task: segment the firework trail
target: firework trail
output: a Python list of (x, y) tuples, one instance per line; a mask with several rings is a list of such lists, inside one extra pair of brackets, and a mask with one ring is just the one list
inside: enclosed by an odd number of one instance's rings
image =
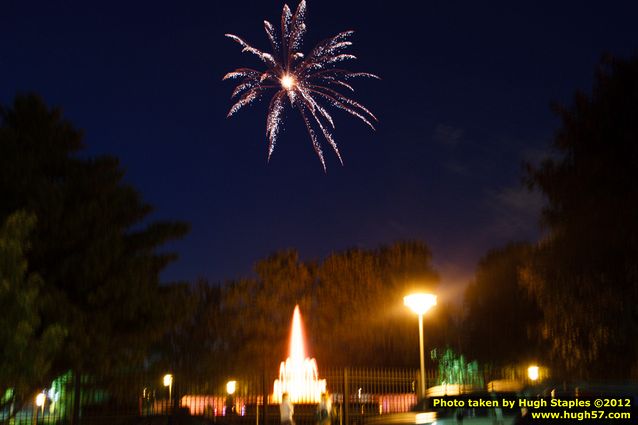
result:
[(240, 97), (228, 111), (228, 118), (272, 89), (276, 90), (270, 101), (266, 123), (266, 134), (268, 141), (268, 160), (273, 153), (282, 123), (282, 113), (288, 101), (292, 107), (299, 111), (309, 134), (314, 149), (325, 171), (326, 166), (316, 127), (330, 145), (343, 165), (343, 161), (332, 133), (335, 127), (333, 118), (322, 103), (344, 111), (360, 119), (374, 130), (373, 122), (379, 121), (365, 106), (340, 92), (344, 90), (355, 92), (348, 80), (359, 77), (380, 78), (373, 74), (364, 72), (354, 72), (338, 67), (341, 62), (357, 58), (344, 52), (352, 43), (349, 39), (354, 31), (344, 31), (319, 43), (306, 56), (300, 51), (305, 30), (306, 1), (302, 0), (293, 15), (288, 5), (284, 5), (281, 20), (281, 35), (278, 37), (274, 27), (270, 22), (264, 21), (265, 30), (272, 49), (272, 53), (263, 52), (251, 46), (240, 38), (232, 34), (225, 35), (241, 45), (243, 50), (258, 57), (268, 68), (264, 71), (248, 68), (240, 68), (225, 75), (223, 79), (240, 79), (232, 94), (232, 98)]

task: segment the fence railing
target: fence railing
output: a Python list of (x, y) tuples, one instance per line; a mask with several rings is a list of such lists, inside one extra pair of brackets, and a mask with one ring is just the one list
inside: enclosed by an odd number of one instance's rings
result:
[[(201, 379), (195, 382), (174, 376), (170, 386), (162, 386), (161, 377), (132, 372), (107, 377), (83, 376), (77, 383), (70, 372), (55, 380), (49, 389), (45, 390), (44, 404), (37, 406), (35, 401), (27, 403), (16, 415), (13, 411), (0, 412), (0, 421), (10, 417), (13, 424), (71, 424), (76, 416), (81, 424), (116, 423), (120, 424), (157, 423), (151, 418), (197, 416), (202, 421), (210, 423), (231, 423), (235, 425), (279, 425), (279, 406), (272, 401), (273, 382), (263, 376), (237, 377), (237, 392), (229, 397), (222, 385)], [(342, 425), (359, 423), (367, 416), (408, 410), (416, 403), (419, 374), (415, 369), (322, 369), (319, 377), (326, 380), (326, 386), (333, 403), (333, 422)], [(316, 404), (295, 404), (295, 420), (298, 425), (311, 425), (315, 423)], [(427, 374), (427, 382), (434, 383), (437, 375), (432, 371)], [(79, 392), (80, 405), (74, 416), (75, 396)]]
[[(0, 412), (0, 422), (12, 415), (12, 424), (116, 424), (165, 423), (169, 420), (174, 424), (184, 423), (185, 417), (196, 418), (201, 423), (219, 423), (223, 425), (280, 425), (279, 406), (272, 399), (273, 381), (264, 375), (237, 377), (237, 390), (232, 396), (226, 393), (224, 385), (218, 382), (210, 382), (203, 378), (197, 379), (181, 377), (176, 372), (170, 386), (163, 386), (161, 376), (151, 376), (143, 372), (130, 372), (108, 377), (82, 376), (78, 383), (70, 373), (57, 379), (46, 392), (45, 403), (40, 406), (35, 406), (35, 400), (23, 407), (18, 414), (8, 411)], [(367, 417), (408, 411), (417, 403), (420, 374), (417, 369), (385, 369), (343, 368), (339, 369), (320, 369), (319, 378), (325, 380), (333, 404), (333, 423), (340, 425), (355, 425), (364, 423)], [(295, 420), (298, 425), (315, 425), (316, 404), (295, 404)], [(426, 373), (426, 388), (439, 384), (436, 371), (429, 369)], [(75, 396), (80, 393), (79, 409), (75, 408)], [(73, 423), (74, 416), (79, 423)]]

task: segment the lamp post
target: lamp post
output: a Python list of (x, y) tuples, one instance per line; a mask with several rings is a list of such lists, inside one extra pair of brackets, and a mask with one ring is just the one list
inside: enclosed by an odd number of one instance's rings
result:
[(236, 413), (235, 408), (235, 401), (233, 395), (236, 391), (237, 387), (237, 383), (235, 380), (231, 380), (226, 383), (227, 398), (226, 399), (226, 407), (225, 416), (232, 416)]
[(172, 388), (173, 378), (172, 374), (165, 374), (163, 378), (163, 385), (169, 389), (169, 399), (168, 397), (169, 403), (169, 408), (171, 405), (172, 401)]
[(44, 420), (44, 407), (46, 400), (46, 395), (44, 392), (40, 392), (42, 393), (37, 394), (35, 399), (36, 409), (35, 422), (37, 425), (38, 419), (38, 410), (42, 409), (42, 416)]
[(425, 397), (425, 378), (424, 355), (424, 346), (423, 323), (423, 315), (431, 308), (436, 305), (437, 299), (435, 295), (424, 293), (414, 293), (404, 297), (404, 305), (405, 305), (418, 315), (420, 350), (420, 361), (421, 383), (421, 397)]

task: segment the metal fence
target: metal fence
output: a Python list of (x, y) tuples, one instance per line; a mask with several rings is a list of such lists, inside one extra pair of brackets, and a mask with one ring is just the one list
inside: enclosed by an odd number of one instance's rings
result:
[[(217, 382), (200, 376), (175, 374), (166, 386), (162, 379), (162, 375), (139, 371), (130, 371), (102, 377), (88, 375), (74, 376), (69, 372), (59, 377), (45, 390), (24, 405), (9, 405), (0, 410), (0, 423), (32, 425), (48, 424), (93, 425), (111, 424), (118, 425), (208, 424), (225, 425), (280, 425), (279, 406), (272, 397), (274, 379), (269, 375), (236, 377), (236, 391), (229, 396), (224, 382)], [(420, 374), (417, 369), (379, 369), (345, 368), (345, 369), (320, 369), (319, 378), (324, 379), (333, 404), (333, 425), (364, 425), (368, 418), (389, 413), (407, 412), (417, 402)], [(525, 382), (520, 377), (521, 372), (514, 369), (489, 370), (490, 381), (481, 386), (481, 390), (512, 391), (507, 385)], [(621, 391), (634, 394), (638, 385), (632, 383), (631, 391), (626, 383), (589, 384), (585, 383), (563, 383), (562, 391), (590, 392)], [(314, 425), (317, 403), (296, 403), (294, 417), (297, 425)], [(460, 392), (472, 391), (477, 387), (472, 384), (453, 384), (439, 385), (437, 373), (431, 370), (426, 373), (426, 385), (428, 392), (442, 388), (451, 392), (453, 387), (461, 387)]]
[[(27, 404), (14, 416), (10, 410), (0, 413), (0, 419), (4, 423), (21, 424), (73, 424), (73, 416), (79, 424), (178, 424), (279, 425), (279, 405), (272, 401), (273, 381), (263, 376), (237, 377), (237, 388), (233, 395), (228, 394), (224, 385), (200, 379), (196, 382), (174, 376), (169, 385), (164, 386), (163, 377), (134, 372), (105, 377), (83, 376), (77, 381), (70, 372), (55, 380), (49, 389), (44, 391), (44, 402), (38, 406), (35, 399)], [(326, 380), (327, 388), (333, 403), (333, 424), (354, 425), (363, 423), (366, 417), (387, 413), (408, 411), (416, 402), (420, 373), (415, 369), (321, 369), (320, 378)], [(298, 425), (315, 425), (316, 404), (295, 404), (295, 420)], [(431, 370), (426, 377), (428, 386), (436, 382), (436, 374)], [(80, 405), (74, 415), (75, 397), (79, 392)]]

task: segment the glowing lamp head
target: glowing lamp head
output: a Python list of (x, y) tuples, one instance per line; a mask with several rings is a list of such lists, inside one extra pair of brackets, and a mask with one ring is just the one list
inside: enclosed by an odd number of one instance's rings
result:
[(427, 312), (431, 308), (437, 304), (437, 298), (435, 295), (423, 293), (415, 293), (404, 297), (404, 304), (412, 310), (415, 314), (421, 315)]
[(236, 381), (232, 380), (230, 381), (228, 381), (226, 385), (226, 390), (229, 395), (231, 395), (235, 393), (236, 391), (237, 385)]
[(285, 74), (281, 79), (281, 84), (283, 88), (287, 90), (291, 90), (294, 86), (295, 85), (295, 81), (294, 77), (288, 74)]
[(46, 398), (46, 397), (45, 393), (38, 393), (35, 399), (36, 406), (41, 407), (45, 404)]
[(167, 387), (172, 385), (173, 380), (173, 376), (170, 374), (166, 374), (163, 378), (163, 385)]
[(539, 367), (534, 365), (530, 366), (529, 365), (527, 372), (528, 372), (528, 376), (530, 380), (535, 381), (539, 379)]

